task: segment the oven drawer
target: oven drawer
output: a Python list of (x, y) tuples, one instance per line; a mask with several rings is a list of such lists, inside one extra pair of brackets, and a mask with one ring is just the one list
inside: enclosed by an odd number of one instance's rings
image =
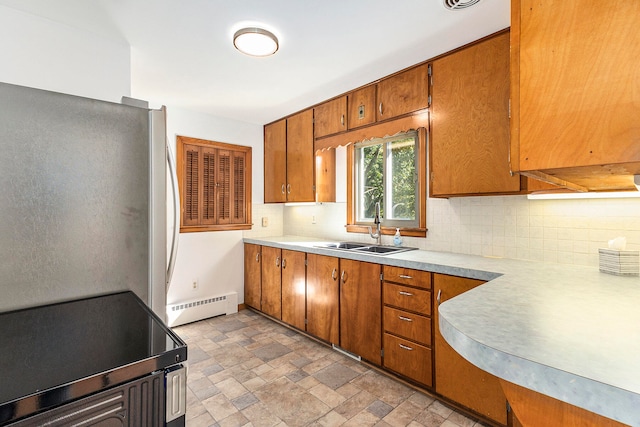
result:
[(424, 315), (431, 315), (431, 292), (424, 290), (394, 284), (385, 282), (383, 288), (383, 298), (384, 304), (389, 305), (411, 311), (417, 312)]
[(426, 317), (385, 306), (383, 309), (383, 322), (385, 331), (417, 342), (431, 347), (431, 319)]
[(432, 352), (430, 348), (397, 337), (387, 333), (384, 333), (384, 367), (389, 369), (430, 387), (432, 386)]

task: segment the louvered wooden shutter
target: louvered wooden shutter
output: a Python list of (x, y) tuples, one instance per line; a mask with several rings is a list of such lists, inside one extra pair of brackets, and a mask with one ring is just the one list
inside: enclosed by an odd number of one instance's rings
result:
[(200, 150), (198, 146), (184, 144), (185, 172), (184, 187), (183, 222), (186, 225), (199, 225), (199, 176)]
[(246, 223), (246, 200), (245, 177), (245, 153), (241, 152), (233, 152), (233, 196), (232, 223), (237, 224)]
[(231, 152), (227, 150), (218, 150), (218, 183), (218, 224), (229, 224), (231, 221), (231, 164)]
[(216, 158), (217, 150), (213, 148), (202, 147), (203, 165), (203, 176), (202, 195), (203, 205), (201, 223), (202, 224), (212, 225), (217, 223), (216, 200)]

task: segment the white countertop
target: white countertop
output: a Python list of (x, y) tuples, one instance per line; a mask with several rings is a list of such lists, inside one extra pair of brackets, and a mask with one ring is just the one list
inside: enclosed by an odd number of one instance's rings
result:
[(593, 268), (428, 251), (412, 251), (382, 256), (325, 249), (314, 247), (323, 240), (294, 236), (269, 238), (243, 239), (246, 242), (404, 267), (483, 280), (487, 283), (446, 302), (439, 307), (441, 333), (457, 352), (478, 367), (506, 380), (574, 405), (633, 426), (640, 426), (640, 278), (608, 275)]

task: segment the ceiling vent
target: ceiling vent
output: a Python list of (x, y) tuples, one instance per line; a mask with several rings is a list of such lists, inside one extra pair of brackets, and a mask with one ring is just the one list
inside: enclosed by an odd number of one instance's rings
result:
[(443, 0), (444, 6), (446, 8), (450, 10), (458, 10), (467, 8), (479, 3), (480, 0)]

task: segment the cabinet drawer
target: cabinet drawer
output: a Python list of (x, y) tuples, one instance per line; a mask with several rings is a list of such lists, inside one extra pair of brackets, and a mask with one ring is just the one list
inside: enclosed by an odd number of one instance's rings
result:
[(428, 386), (432, 386), (432, 353), (430, 348), (384, 333), (384, 366), (389, 369)]
[(383, 300), (384, 304), (391, 305), (400, 308), (420, 313), (420, 314), (429, 315), (431, 314), (431, 292), (429, 291), (403, 286), (385, 282), (383, 288)]
[(431, 319), (426, 317), (385, 306), (383, 310), (383, 322), (385, 331), (417, 342), (427, 346), (431, 346)]
[(385, 265), (383, 270), (384, 280), (427, 289), (431, 289), (431, 273), (423, 271)]

